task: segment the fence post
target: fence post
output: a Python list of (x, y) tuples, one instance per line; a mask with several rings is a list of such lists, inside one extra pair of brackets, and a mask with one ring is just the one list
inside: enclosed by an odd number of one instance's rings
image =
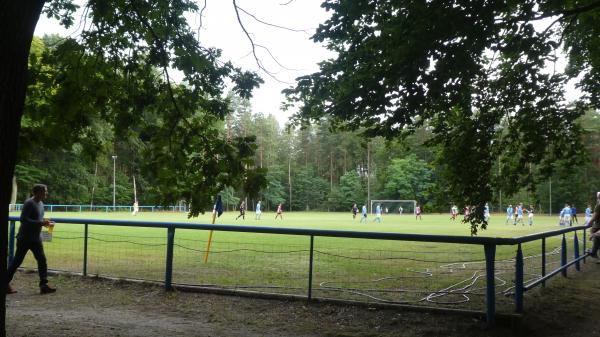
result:
[(171, 226), (168, 229), (168, 237), (166, 257), (165, 285), (165, 290), (169, 291), (172, 290), (172, 280), (173, 258), (173, 251), (174, 243), (175, 227)]
[(492, 244), (485, 244), (484, 249), (486, 261), (486, 320), (488, 325), (490, 326), (495, 324), (495, 259), (496, 245)]
[(578, 271), (580, 271), (580, 263), (577, 259), (579, 258), (579, 244), (578, 240), (577, 231), (575, 231), (574, 234), (574, 258), (576, 261), (575, 265), (575, 269)]
[(312, 234), (310, 237), (310, 247), (309, 266), (309, 270), (308, 297), (308, 301), (311, 301), (312, 297), (312, 288), (313, 268), (313, 260), (314, 254), (313, 256), (314, 248), (314, 237)]
[(523, 310), (523, 294), (524, 290), (523, 283), (524, 283), (523, 278), (524, 277), (523, 270), (524, 266), (523, 259), (523, 255), (522, 251), (521, 244), (518, 244), (518, 246), (515, 261), (515, 302), (516, 312), (521, 313)]
[[(542, 238), (542, 254), (541, 256), (542, 264), (541, 268), (542, 278), (546, 276), (546, 237)], [(542, 281), (542, 286), (545, 287), (545, 281)]]
[(13, 262), (14, 257), (15, 241), (15, 221), (10, 221), (9, 230), (9, 253), (8, 260), (9, 264)]
[(88, 250), (88, 225), (87, 222), (84, 226), (84, 245), (83, 268), (83, 276), (87, 276), (87, 270)]
[(565, 234), (563, 234), (561, 246), (561, 268), (562, 268), (561, 272), (564, 278), (565, 277), (567, 276), (567, 270), (566, 266), (567, 262), (567, 249), (566, 238)]

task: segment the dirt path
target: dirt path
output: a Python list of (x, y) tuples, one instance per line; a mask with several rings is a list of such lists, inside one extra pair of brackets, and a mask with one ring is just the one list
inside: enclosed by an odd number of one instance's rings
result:
[(526, 294), (525, 305), (526, 314), (522, 318), (499, 322), (495, 328), (487, 329), (482, 321), (472, 317), (440, 314), (331, 305), (256, 299), (206, 294), (166, 293), (159, 287), (63, 276), (52, 277), (50, 282), (58, 287), (58, 293), (42, 296), (37, 293), (37, 274), (19, 272), (13, 283), (19, 292), (7, 298), (7, 336), (39, 336), (147, 336), (337, 336), (341, 337), (388, 336), (591, 336), (600, 336), (600, 311), (595, 309), (600, 303), (600, 266), (592, 262), (585, 265), (581, 274), (569, 270), (569, 278), (555, 277), (548, 287)]

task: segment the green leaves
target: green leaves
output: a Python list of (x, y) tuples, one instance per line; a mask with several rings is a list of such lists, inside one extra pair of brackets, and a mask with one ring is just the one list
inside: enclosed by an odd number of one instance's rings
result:
[[(191, 216), (200, 213), (225, 186), (245, 186), (254, 194), (266, 184), (263, 170), (252, 170), (255, 147), (253, 138), (243, 137), (225, 141), (221, 123), (229, 111), (228, 101), (224, 98), (225, 83), (234, 83), (234, 90), (246, 99), (262, 81), (256, 74), (236, 68), (230, 63), (219, 61), (221, 51), (201, 46), (186, 21), (187, 16), (198, 11), (197, 2), (185, 0), (166, 1), (120, 0), (110, 2), (88, 1), (82, 13), (83, 30), (77, 39), (48, 37), (46, 47), (35, 44), (30, 61), (31, 84), (28, 90), (25, 116), (22, 124), (21, 141), (24, 158), (41, 144), (48, 149), (69, 149), (75, 143), (91, 156), (102, 156), (115, 150), (115, 144), (134, 144), (144, 158), (132, 158), (132, 165), (143, 172), (148, 181), (150, 194), (156, 203), (171, 204), (183, 198), (192, 204)], [(73, 12), (77, 7), (72, 1), (53, 0), (44, 9), (50, 17), (60, 18), (65, 27), (71, 25)], [(179, 70), (184, 76), (181, 84), (174, 84), (170, 72)]]
[[(299, 111), (295, 118), (296, 123), (302, 123), (328, 116), (337, 127), (354, 130), (365, 128), (364, 135), (402, 139), (420, 127), (430, 128), (434, 137), (427, 144), (438, 149), (440, 172), (449, 182), (450, 197), (477, 208), (470, 220), (473, 234), (483, 220), (483, 205), (491, 199), (494, 185), (511, 194), (522, 184), (533, 188), (534, 180), (526, 168), (533, 163), (546, 167), (546, 174), (552, 170), (548, 164), (557, 159), (575, 157), (581, 148), (575, 121), (583, 112), (586, 103), (567, 106), (564, 87), (568, 78), (583, 74), (579, 86), (589, 93), (589, 102), (598, 106), (600, 91), (598, 52), (588, 41), (595, 41), (600, 6), (583, 6), (575, 2), (531, 2), (411, 1), (382, 2), (373, 0), (357, 1), (325, 1), (323, 6), (332, 11), (331, 18), (320, 26), (313, 38), (339, 54), (336, 58), (321, 63), (319, 72), (298, 78), (297, 87), (286, 90), (290, 105), (298, 105)], [(548, 69), (564, 37), (572, 65), (564, 75)], [(539, 29), (543, 17), (553, 17), (558, 23)], [(500, 157), (501, 177), (492, 172), (492, 165)]]

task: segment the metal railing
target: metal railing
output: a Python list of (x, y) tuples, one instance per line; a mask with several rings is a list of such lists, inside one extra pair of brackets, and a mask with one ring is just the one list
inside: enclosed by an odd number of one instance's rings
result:
[[(576, 270), (580, 270), (580, 262), (587, 257), (585, 231), (590, 226), (577, 226), (541, 233), (512, 238), (435, 235), (392, 233), (310, 229), (219, 225), (166, 222), (128, 221), (89, 219), (52, 218), (56, 223), (69, 224), (79, 224), (84, 226), (82, 252), (83, 256), (82, 275), (88, 276), (89, 225), (118, 226), (167, 229), (164, 274), (164, 286), (167, 291), (173, 289), (174, 284), (173, 280), (175, 236), (176, 230), (190, 230), (247, 233), (274, 234), (309, 237), (307, 276), (305, 280), (308, 284), (306, 297), (309, 301), (313, 299), (313, 281), (315, 248), (314, 241), (315, 237), (345, 239), (383, 240), (472, 245), (482, 246), (485, 258), (485, 313), (488, 324), (493, 324), (496, 316), (496, 281), (497, 277), (496, 258), (497, 247), (517, 245), (514, 259), (500, 261), (509, 265), (514, 262), (514, 286), (509, 288), (504, 294), (514, 296), (514, 309), (518, 313), (523, 311), (523, 294), (539, 285), (543, 286), (548, 279), (560, 273), (566, 277), (568, 267), (575, 265)], [(522, 245), (540, 240), (541, 274), (525, 282), (524, 271), (525, 265)], [(560, 237), (560, 248), (555, 249), (560, 255), (560, 264), (552, 271), (546, 271), (548, 253), (546, 246), (548, 238)], [(19, 217), (9, 217), (9, 261), (14, 257), (16, 223)], [(569, 262), (566, 233), (573, 233), (573, 257)], [(583, 248), (581, 252), (578, 231), (582, 232), (582, 243)]]

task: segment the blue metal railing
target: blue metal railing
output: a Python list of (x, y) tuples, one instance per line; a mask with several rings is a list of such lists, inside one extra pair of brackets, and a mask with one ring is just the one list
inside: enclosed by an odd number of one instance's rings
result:
[[(495, 320), (496, 309), (495, 276), (495, 264), (496, 250), (497, 246), (517, 245), (517, 250), (515, 258), (515, 285), (514, 290), (515, 312), (523, 312), (523, 294), (540, 284), (545, 285), (545, 281), (559, 273), (566, 277), (568, 267), (574, 264), (579, 271), (579, 263), (587, 257), (585, 238), (585, 229), (591, 226), (575, 226), (552, 231), (511, 238), (437, 235), (373, 232), (292, 228), (222, 225), (140, 221), (88, 219), (53, 218), (54, 222), (66, 224), (81, 224), (85, 225), (83, 252), (83, 276), (87, 275), (88, 237), (88, 225), (121, 226), (155, 228), (167, 228), (166, 260), (164, 282), (165, 290), (172, 290), (173, 258), (173, 249), (176, 229), (209, 230), (230, 232), (276, 234), (306, 236), (310, 237), (309, 265), (308, 278), (308, 300), (312, 300), (312, 286), (314, 250), (314, 237), (327, 237), (426, 242), (479, 245), (483, 246), (486, 266), (486, 319), (489, 324), (493, 324)], [(524, 262), (521, 244), (541, 239), (541, 277), (525, 285), (524, 280)], [(562, 236), (560, 255), (560, 266), (552, 271), (546, 273), (546, 238)], [(14, 257), (15, 231), (16, 222), (19, 217), (9, 217), (9, 262)], [(567, 254), (567, 244), (565, 233), (574, 232), (574, 259), (568, 263)], [(583, 254), (580, 254), (577, 231), (583, 231)]]

